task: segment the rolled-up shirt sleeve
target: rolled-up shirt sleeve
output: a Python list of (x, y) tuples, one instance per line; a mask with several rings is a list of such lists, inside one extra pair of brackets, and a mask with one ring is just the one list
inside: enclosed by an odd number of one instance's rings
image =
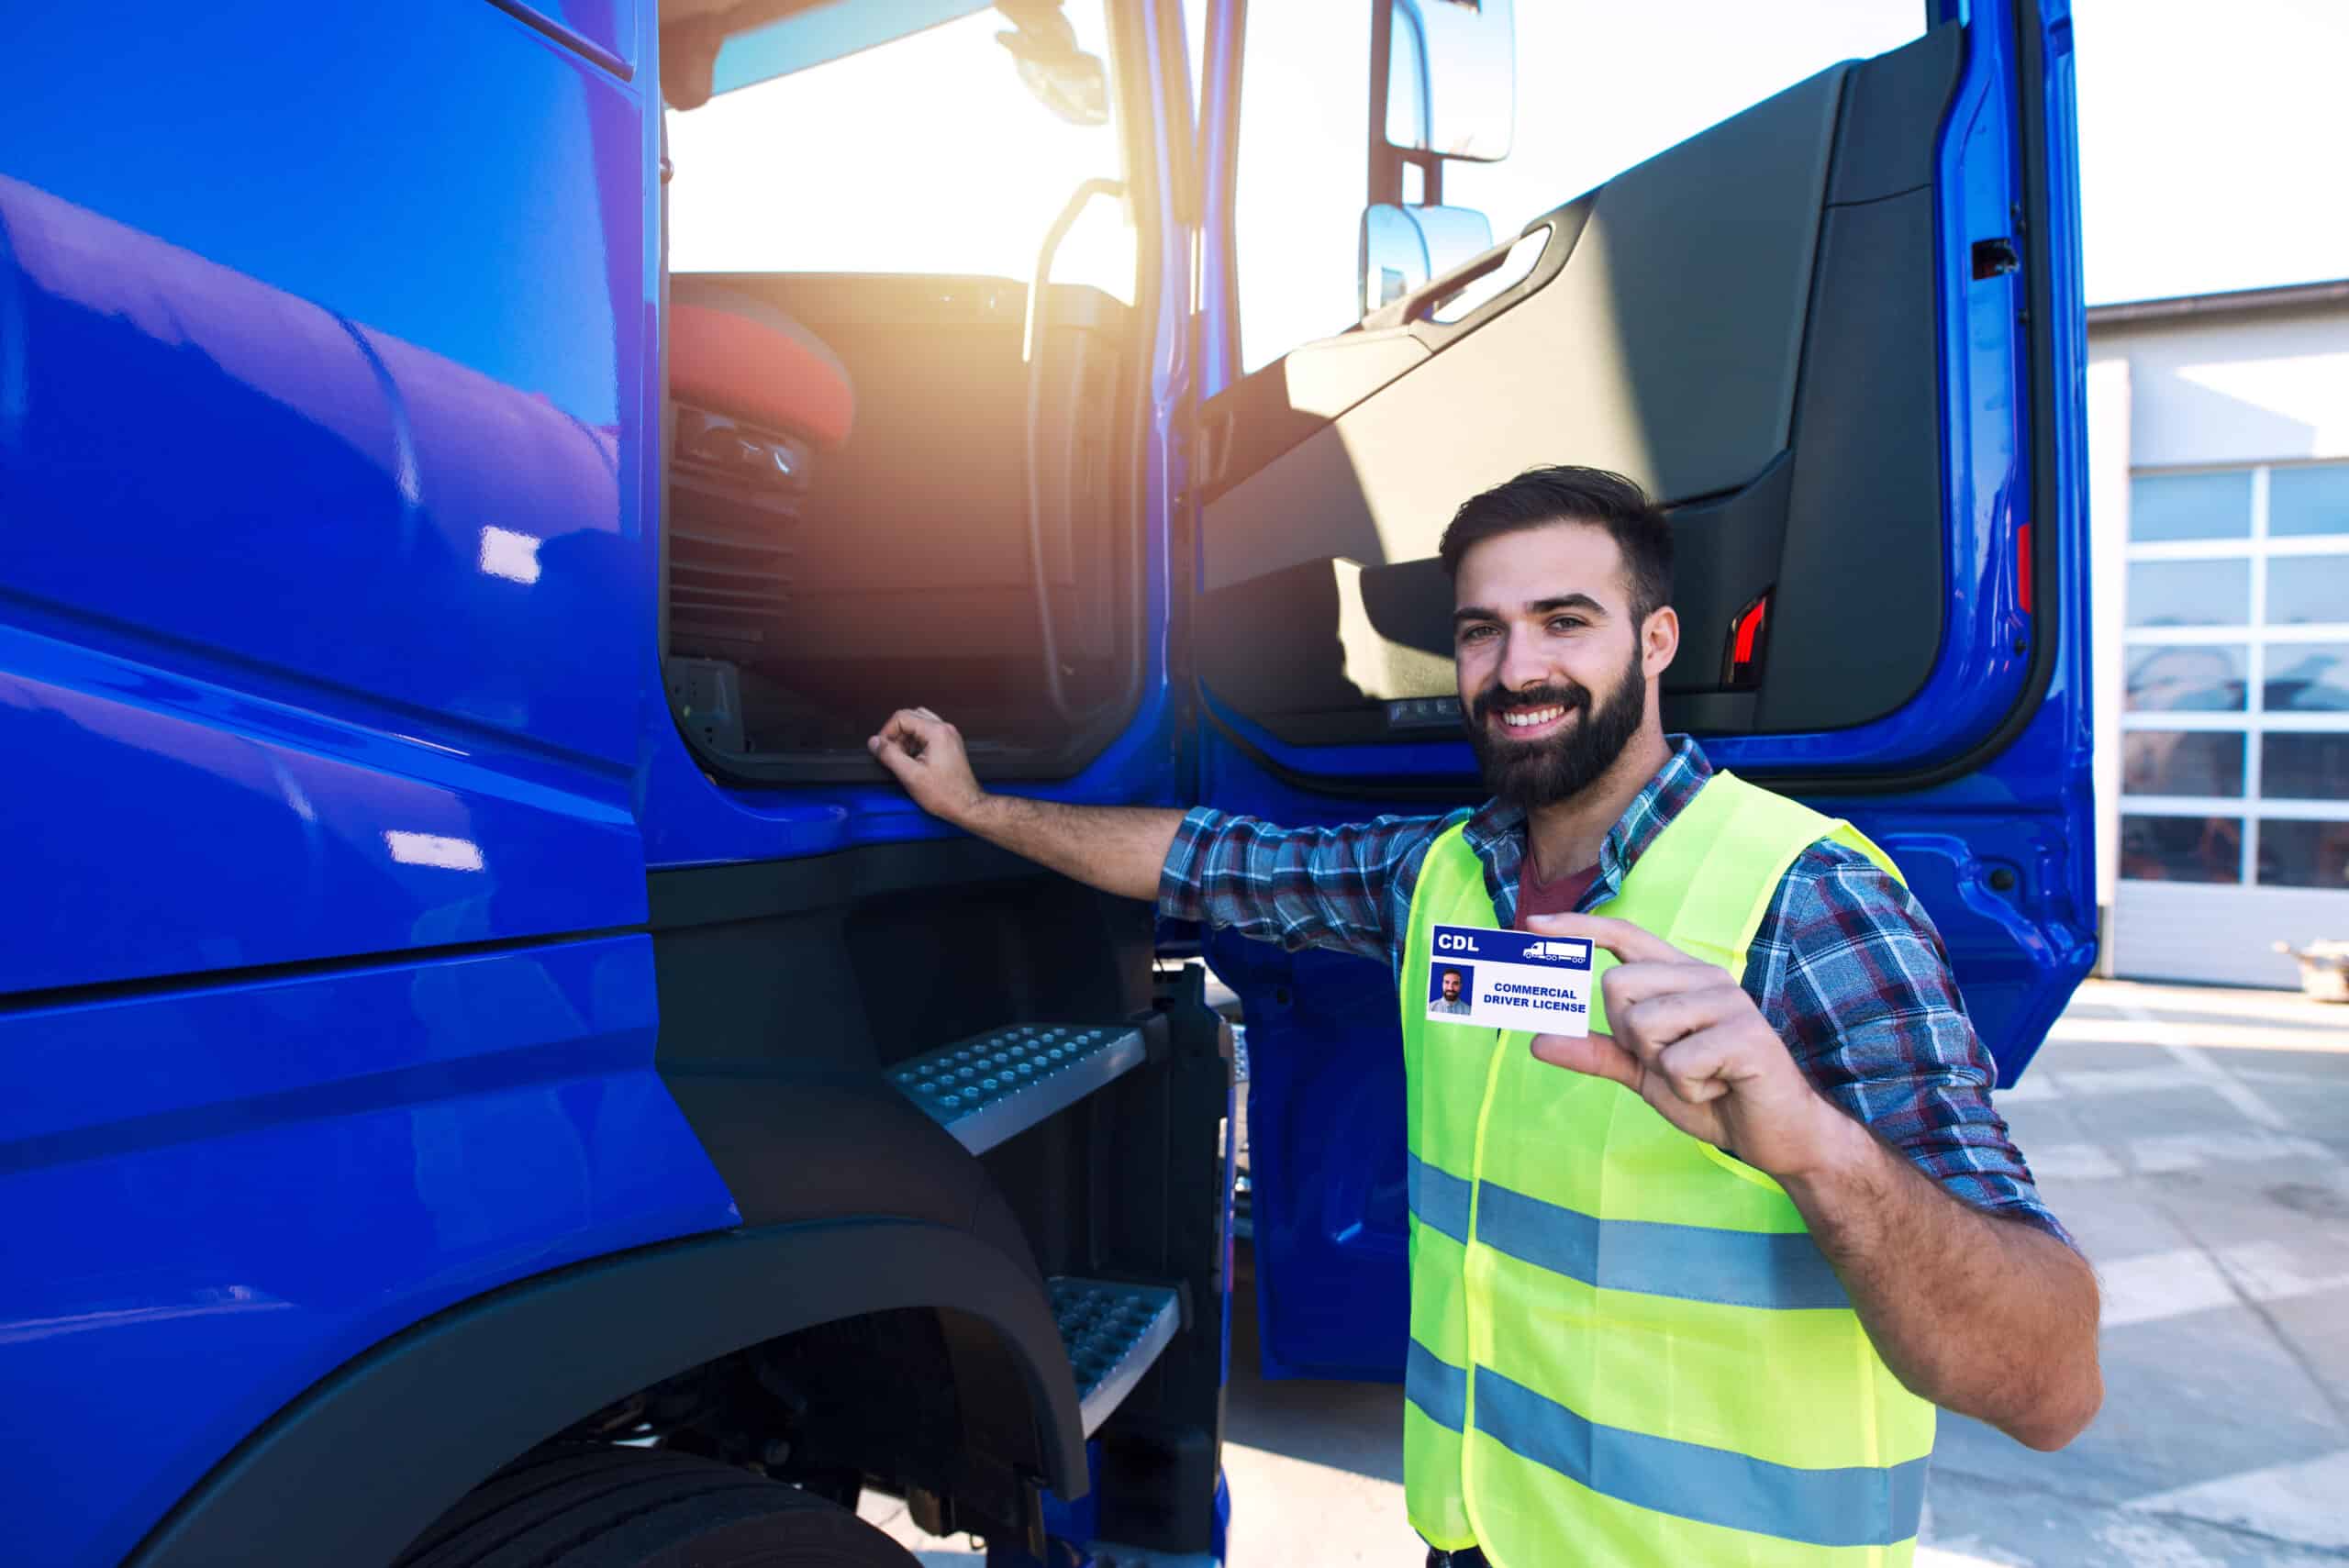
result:
[(1345, 826), (1285, 828), (1251, 817), (1199, 806), (1184, 817), (1162, 872), (1157, 909), (1166, 918), (1199, 922), (1295, 951), (1315, 946), (1387, 962), (1397, 933), (1397, 909), (1408, 906), (1408, 882), (1446, 818), (1388, 817)]

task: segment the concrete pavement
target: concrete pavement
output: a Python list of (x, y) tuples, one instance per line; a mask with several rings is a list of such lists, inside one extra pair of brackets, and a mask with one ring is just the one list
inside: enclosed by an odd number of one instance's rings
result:
[[(2349, 1562), (2349, 1012), (2286, 995), (2091, 982), (2080, 991), (2021, 1086), (2000, 1102), (2053, 1208), (2076, 1236), (2104, 1280), (2106, 1407), (2091, 1429), (2061, 1454), (2036, 1454), (1967, 1419), (1943, 1418), (1920, 1568), (2315, 1568)], [(1392, 1386), (1256, 1379), (1252, 1280), (1242, 1249), (1226, 1461), (1234, 1499), (1232, 1565), (1418, 1564), (1400, 1499), (1400, 1391)], [(936, 1565), (975, 1561), (955, 1544), (918, 1540), (887, 1502), (871, 1507)]]
[(2076, 997), (2022, 1085), (2000, 1103), (2049, 1202), (2095, 1262), (2105, 1287), (2105, 1409), (2087, 1433), (2059, 1455), (2036, 1455), (1967, 1420), (1946, 1420), (1933, 1471), (1929, 1535), (1953, 1563), (2210, 1565), (2337, 1563), (2349, 1559), (2349, 1013), (2288, 995), (2091, 983)]

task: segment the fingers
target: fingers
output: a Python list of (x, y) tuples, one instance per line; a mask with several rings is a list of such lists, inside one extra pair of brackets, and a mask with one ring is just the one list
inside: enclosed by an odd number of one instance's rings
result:
[(1656, 1053), (1653, 1062), (1644, 1066), (1639, 1056), (1614, 1037), (1602, 1031), (1581, 1037), (1536, 1035), (1531, 1044), (1531, 1054), (1542, 1062), (1570, 1071), (1612, 1081), (1641, 1094), (1651, 1073), (1662, 1081), (1675, 1097), (1690, 1105), (1707, 1104), (1726, 1095), (1735, 1084), (1736, 1041), (1731, 1031), (1709, 1029)]
[(898, 758), (891, 753), (901, 753), (904, 760), (918, 761), (927, 754), (932, 742), (952, 733), (952, 727), (927, 707), (896, 710), (885, 722), (879, 732), (868, 740), (868, 750), (896, 773)]
[(1644, 1061), (1653, 1062), (1654, 1052), (1698, 1030), (1747, 1017), (1754, 1011), (1751, 999), (1720, 972), (1706, 973), (1692, 966), (1671, 966), (1684, 973), (1694, 972), (1695, 978), (1689, 984), (1642, 987), (1639, 974), (1620, 987), (1609, 984), (1630, 966), (1611, 972), (1601, 982), (1607, 1020)]
[(949, 822), (969, 827), (968, 817), (985, 797), (971, 767), (958, 729), (926, 706), (898, 709), (868, 741), (868, 749), (923, 809)]
[(928, 738), (946, 728), (944, 721), (926, 708), (899, 709), (892, 715), (885, 728), (894, 733)]
[(895, 777), (902, 783), (908, 783), (921, 766), (917, 754), (909, 752), (903, 745), (885, 734), (877, 734), (868, 739), (868, 751)]
[(1583, 1074), (1609, 1079), (1637, 1092), (1642, 1083), (1642, 1068), (1636, 1057), (1612, 1036), (1604, 1032), (1594, 1032), (1586, 1036), (1575, 1037), (1542, 1034), (1532, 1037), (1531, 1053), (1544, 1062)]
[(1671, 962), (1642, 962), (1621, 963), (1609, 969), (1600, 977), (1601, 994), (1612, 1017), (1618, 1008), (1631, 1006), (1649, 998), (1681, 993), (1736, 988), (1736, 981), (1721, 967), (1685, 958)]
[(1733, 1030), (1723, 1029), (1706, 1029), (1687, 1036), (1657, 1052), (1648, 1063), (1677, 1097), (1690, 1104), (1706, 1104), (1729, 1093), (1737, 1078), (1739, 1041)]
[(1623, 962), (1694, 962), (1686, 953), (1631, 922), (1615, 917), (1583, 914), (1529, 917), (1525, 926), (1540, 934), (1585, 939), (1608, 951)]

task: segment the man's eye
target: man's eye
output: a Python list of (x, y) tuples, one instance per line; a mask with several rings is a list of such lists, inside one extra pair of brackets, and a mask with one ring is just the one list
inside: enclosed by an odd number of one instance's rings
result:
[(1549, 629), (1554, 632), (1566, 632), (1581, 629), (1588, 624), (1583, 617), (1572, 616), (1556, 617), (1549, 622)]
[(1457, 640), (1463, 645), (1485, 639), (1493, 634), (1494, 628), (1488, 626), (1473, 626), (1461, 629), (1457, 636)]

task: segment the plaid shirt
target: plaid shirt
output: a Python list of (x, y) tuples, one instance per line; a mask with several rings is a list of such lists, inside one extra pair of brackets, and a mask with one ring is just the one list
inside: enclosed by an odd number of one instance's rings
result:
[[(2065, 1234), (2038, 1197), (2032, 1177), (1990, 1100), (1995, 1064), (1969, 1021), (1935, 928), (1909, 891), (1860, 853), (1823, 841), (1809, 848), (1789, 867), (1753, 940), (1741, 983), (1815, 1086), (1964, 1201)], [(1296, 950), (1316, 946), (1386, 961), (1399, 978), (1412, 895), (1427, 852), (1442, 832), (1463, 821), (1502, 925), (1514, 926), (1527, 837), (1524, 810), (1497, 802), (1440, 817), (1386, 817), (1348, 827), (1289, 829), (1203, 807), (1187, 813), (1162, 873), (1159, 909), (1166, 917), (1202, 922)], [(1597, 878), (1578, 905), (1586, 912), (1613, 897), (1641, 854), (1691, 800), (1713, 771), (1693, 739), (1672, 737), (1673, 755), (1604, 838)]]

